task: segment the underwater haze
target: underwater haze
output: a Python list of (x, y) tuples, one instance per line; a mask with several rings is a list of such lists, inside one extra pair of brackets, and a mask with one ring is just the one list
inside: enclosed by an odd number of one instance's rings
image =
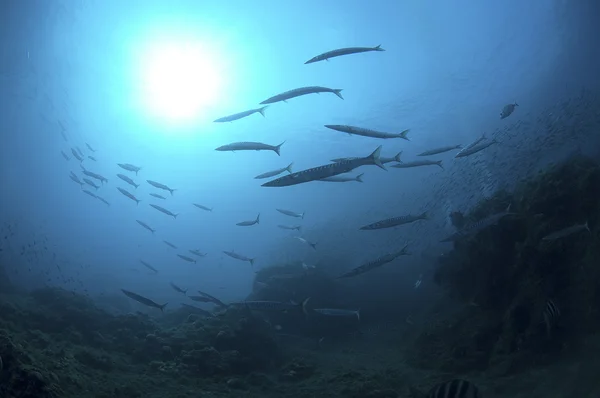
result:
[[(596, 244), (600, 194), (593, 188), (600, 154), (600, 57), (596, 19), (600, 6), (592, 1), (328, 1), (187, 1), (3, 0), (0, 4), (0, 102), (1, 261), (4, 301), (38, 309), (56, 299), (55, 315), (86, 342), (88, 334), (62, 308), (89, 304), (107, 326), (134, 317), (144, 326), (94, 327), (102, 341), (88, 349), (110, 353), (114, 346), (136, 346), (133, 340), (116, 341), (130, 327), (145, 356), (117, 350), (109, 370), (80, 360), (78, 367), (100, 373), (95, 382), (120, 369), (119, 386), (95, 395), (90, 384), (84, 388), (48, 365), (36, 364), (47, 383), (61, 387), (20, 395), (11, 381), (0, 388), (6, 396), (137, 396), (154, 396), (123, 374), (190, 377), (179, 386), (163, 387), (175, 396), (307, 396), (391, 397), (448, 385), (441, 375), (453, 373), (466, 395), (442, 395), (454, 398), (473, 398), (475, 384), (490, 397), (547, 396), (524, 382), (493, 379), (533, 372), (533, 363), (505, 366), (512, 371), (485, 373), (498, 363), (491, 359), (521, 350), (541, 357), (536, 366), (560, 363), (562, 348), (577, 335), (556, 332), (558, 321), (575, 324), (574, 309), (588, 304), (597, 318), (600, 302), (568, 300), (567, 290), (545, 278), (569, 279), (563, 270), (504, 275), (520, 261), (539, 264), (568, 251), (574, 264), (593, 257)], [(159, 331), (182, 327), (200, 313), (208, 336), (208, 324), (222, 318), (241, 337), (240, 318), (264, 323), (268, 340), (243, 340), (278, 359), (263, 360), (239, 347), (218, 346), (225, 327), (218, 323), (205, 348), (221, 352), (223, 364), (209, 370), (190, 360), (199, 343), (186, 348), (183, 334), (171, 341)], [(467, 342), (418, 340), (445, 322), (486, 331), (485, 344), (488, 359), (470, 358)], [(406, 348), (434, 347), (465, 355), (435, 369), (444, 354), (403, 353)], [(17, 367), (17, 356), (0, 350), (0, 381), (4, 378)], [(350, 372), (377, 369), (384, 377), (328, 374), (343, 362)], [(582, 375), (564, 394), (600, 392)], [(494, 345), (509, 328), (512, 344), (507, 352)], [(258, 371), (277, 380), (256, 384), (245, 375)], [(246, 365), (232, 366), (223, 352), (237, 351)], [(518, 346), (541, 336), (552, 336), (547, 346)], [(18, 322), (14, 322), (0, 333), (18, 341)], [(312, 373), (330, 376), (326, 394)], [(149, 347), (147, 334), (159, 336), (155, 355)], [(571, 329), (597, 333), (598, 322)], [(540, 276), (539, 291), (523, 280)], [(379, 349), (389, 355), (379, 364), (374, 358)], [(516, 332), (505, 322), (516, 310), (514, 322)], [(198, 387), (201, 378), (210, 378), (210, 387)], [(495, 261), (507, 263), (503, 271), (494, 268)], [(408, 357), (419, 359), (402, 371)], [(557, 192), (572, 192), (571, 203)], [(537, 246), (540, 240), (563, 246)]]

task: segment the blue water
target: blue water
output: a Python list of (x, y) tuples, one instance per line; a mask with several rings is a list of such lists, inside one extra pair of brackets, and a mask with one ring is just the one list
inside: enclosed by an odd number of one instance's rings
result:
[[(12, 279), (30, 289), (48, 284), (91, 294), (120, 294), (121, 287), (175, 306), (180, 297), (169, 287), (169, 281), (185, 288), (200, 288), (226, 300), (243, 300), (251, 291), (255, 272), (270, 265), (307, 262), (335, 275), (408, 243), (414, 256), (382, 272), (391, 291), (413, 288), (423, 259), (445, 249), (436, 238), (454, 232), (447, 215), (454, 210), (462, 211), (546, 163), (586, 146), (582, 140), (540, 150), (539, 141), (548, 131), (536, 122), (559, 102), (578, 95), (581, 89), (598, 90), (598, 53), (594, 49), (593, 3), (572, 4), (562, 1), (373, 1), (306, 2), (126, 1), (3, 2), (1, 85), (1, 217), (18, 227), (16, 237), (4, 252), (6, 262), (26, 273), (8, 269)], [(163, 41), (200, 43), (212, 58), (205, 61), (218, 67), (219, 88), (190, 119), (178, 122), (145, 105), (143, 50)], [(444, 161), (445, 170), (432, 167), (405, 170), (364, 167), (364, 183), (312, 183), (280, 188), (264, 188), (253, 176), (294, 163), (294, 171), (321, 165), (336, 157), (365, 156), (382, 143), (384, 157), (403, 151), (404, 160), (414, 160), (416, 154), (434, 147), (471, 143), (484, 132), (502, 143), (468, 159), (453, 159), (453, 152), (435, 157)], [(264, 117), (256, 115), (231, 123), (212, 123), (214, 119), (256, 107), (264, 99), (294, 88), (313, 85), (343, 89), (344, 101), (330, 94), (312, 95), (269, 106)], [(97, 161), (84, 160), (85, 167), (110, 179), (97, 193), (111, 203), (110, 208), (88, 196), (68, 178), (70, 170), (81, 176), (80, 166), (70, 153), (77, 146), (88, 156), (87, 142), (94, 148)], [(347, 124), (393, 132), (410, 129), (410, 142), (350, 136), (323, 128), (324, 124)], [(428, 211), (433, 219), (397, 230), (366, 233), (358, 227), (384, 218)], [(380, 45), (387, 51), (338, 57), (327, 62), (304, 65), (309, 58), (335, 48)], [(274, 145), (285, 141), (279, 158), (274, 152), (217, 152), (216, 147), (238, 141), (258, 141)], [(19, 247), (44, 236), (48, 247), (36, 259), (23, 259)], [(139, 205), (120, 194), (116, 187), (130, 188), (115, 175), (127, 174), (142, 186), (129, 190), (142, 200)], [(209, 253), (193, 265), (175, 257), (191, 249)], [(257, 258), (254, 267), (223, 255), (223, 249)], [(177, 189), (173, 196), (150, 187), (147, 178)], [(502, 106), (516, 101), (520, 105), (511, 117), (500, 120)], [(276, 207), (306, 213), (304, 220), (292, 219), (275, 211)], [(152, 202), (180, 214), (175, 220), (148, 207)], [(116, 163), (132, 163), (142, 167), (138, 177), (119, 168)], [(298, 221), (304, 226), (301, 234), (276, 227)], [(261, 213), (260, 225), (244, 228), (234, 224), (254, 218)], [(138, 260), (145, 260), (160, 270), (158, 275), (150, 275)], [(294, 235), (318, 242), (318, 251), (300, 243)], [(154, 237), (134, 220), (143, 220), (157, 230)], [(192, 202), (215, 208), (212, 212), (199, 211)], [(154, 200), (150, 192), (165, 194), (167, 201)], [(63, 277), (57, 278), (56, 263), (61, 265)], [(162, 240), (173, 242), (179, 249), (170, 249)], [(64, 142), (59, 122), (66, 127)], [(65, 162), (61, 149), (72, 158)]]

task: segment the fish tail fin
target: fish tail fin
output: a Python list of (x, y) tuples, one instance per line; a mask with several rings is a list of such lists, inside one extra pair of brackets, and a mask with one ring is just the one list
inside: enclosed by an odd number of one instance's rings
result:
[(382, 48), (381, 45), (376, 45), (378, 46), (374, 47), (374, 50), (377, 51), (384, 51), (386, 50)]
[(136, 190), (139, 186), (139, 184), (135, 184), (134, 182), (133, 186), (134, 184), (134, 186)]
[(251, 259), (249, 259), (249, 261), (252, 267), (253, 266), (254, 266), (255, 259), (253, 258)]
[(380, 158), (381, 146), (379, 146), (376, 150), (371, 153), (368, 157), (369, 158), (373, 161), (374, 164), (381, 168), (385, 170), (387, 170), (383, 164), (381, 162)]
[(178, 212), (177, 214), (174, 214), (173, 216), (175, 220), (179, 214)]
[(356, 179), (357, 182), (361, 182), (361, 183), (363, 182), (362, 177), (364, 174), (365, 173), (360, 173), (362, 174), (357, 175), (355, 179)]
[(293, 173), (292, 169), (294, 162), (291, 162), (286, 168), (286, 172), (287, 170), (290, 174)]
[(318, 250), (316, 249), (317, 243), (317, 242), (313, 243), (310, 243), (310, 245), (314, 250)]
[(461, 144), (457, 145), (456, 145), (455, 149), (462, 149), (463, 147), (463, 145)]
[(586, 221), (584, 225), (584, 226), (587, 231), (591, 233), (591, 231), (589, 227), (589, 221)]
[(140, 205), (139, 204), (141, 201), (142, 200), (136, 199), (136, 205)]
[(412, 254), (406, 249), (408, 248), (408, 244), (404, 244), (406, 245), (401, 249), (400, 253), (402, 254), (400, 255), (408, 255)]
[(260, 222), (260, 214), (259, 212), (256, 219), (256, 223), (259, 224)]
[(300, 224), (297, 228), (298, 231), (301, 231), (301, 227)]
[(360, 308), (356, 310), (356, 312), (357, 320), (360, 321)]
[(425, 220), (429, 219), (429, 217), (426, 211), (424, 212), (418, 216), (422, 219)]
[(160, 308), (161, 312), (164, 312), (164, 308), (166, 307), (168, 303), (166, 303), (162, 305), (159, 305), (159, 310)]
[(154, 234), (155, 232), (155, 230), (153, 229), (151, 229), (151, 233)]
[(510, 204), (506, 207), (505, 212), (508, 213), (510, 212), (510, 210), (512, 203), (508, 203)]
[(399, 163), (403, 163), (401, 159), (401, 154), (402, 156), (403, 151), (398, 152), (394, 157), (394, 160)]
[(176, 189), (169, 189), (171, 195), (173, 196), (174, 191), (178, 190)]
[(444, 169), (443, 165), (442, 164), (442, 160), (440, 160), (436, 162), (436, 166), (437, 164), (440, 168)]
[(344, 89), (333, 89), (333, 93), (341, 99), (344, 100), (343, 95), (342, 97), (341, 91)]
[(265, 116), (265, 110), (270, 106), (268, 105), (267, 105), (263, 107), (258, 109), (258, 111), (264, 118)]
[(410, 131), (410, 129), (406, 129), (398, 134), (398, 138), (401, 138), (410, 141), (410, 140), (407, 136), (407, 135)]
[(301, 219), (304, 219), (305, 213), (304, 211), (302, 214), (301, 212)]
[(274, 150), (277, 154), (279, 157), (280, 155), (281, 146), (287, 141), (283, 141), (283, 142), (276, 146), (275, 146)]
[(311, 298), (309, 297), (308, 296), (305, 300), (304, 299), (300, 305), (302, 310), (302, 312), (306, 315), (308, 315), (307, 305)]

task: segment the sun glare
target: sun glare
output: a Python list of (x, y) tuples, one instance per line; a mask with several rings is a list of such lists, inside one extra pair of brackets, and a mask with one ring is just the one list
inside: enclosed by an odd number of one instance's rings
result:
[(161, 118), (173, 123), (184, 123), (201, 118), (207, 109), (218, 102), (222, 84), (222, 70), (218, 53), (197, 42), (175, 42), (151, 43), (144, 52), (140, 64), (141, 70), (141, 96), (146, 108), (153, 116)]

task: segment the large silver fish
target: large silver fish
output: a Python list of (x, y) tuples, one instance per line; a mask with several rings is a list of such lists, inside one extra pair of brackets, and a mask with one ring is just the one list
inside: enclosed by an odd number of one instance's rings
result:
[(451, 242), (456, 241), (473, 236), (477, 234), (483, 230), (491, 226), (496, 224), (503, 218), (510, 215), (516, 215), (516, 213), (511, 213), (510, 210), (511, 204), (509, 204), (505, 210), (501, 212), (497, 213), (491, 215), (469, 224), (462, 228), (458, 231), (446, 238), (439, 242)]
[(260, 222), (260, 213), (259, 213), (256, 218), (255, 220), (243, 221), (236, 224), (238, 226), (250, 226), (261, 223)]
[(117, 177), (124, 181), (130, 185), (135, 187), (137, 189), (139, 186), (139, 184), (137, 184), (129, 177), (122, 174), (117, 174)]
[(225, 145), (219, 147), (214, 150), (221, 151), (231, 151), (231, 152), (248, 150), (246, 151), (254, 151), (269, 150), (273, 151), (280, 156), (280, 151), (281, 147), (285, 142), (285, 141), (280, 144), (275, 146), (257, 142), (238, 142)]
[(469, 156), (485, 149), (494, 144), (498, 143), (495, 138), (490, 141), (486, 142), (475, 145), (470, 147), (471, 148), (466, 148), (458, 153), (455, 157), (456, 158), (464, 157)]
[(241, 254), (236, 253), (232, 251), (223, 251), (224, 254), (228, 255), (228, 256), (241, 261), (246, 261), (250, 262), (251, 265), (254, 265), (255, 258), (250, 258)]
[(250, 301), (234, 302), (229, 305), (236, 306), (241, 306), (247, 308), (251, 310), (262, 311), (278, 311), (285, 312), (297, 310), (301, 310), (306, 314), (306, 305), (309, 299), (310, 298), (306, 298), (302, 303), (287, 302), (269, 301)]
[(193, 203), (194, 206), (200, 209), (207, 211), (212, 212), (213, 209), (203, 205), (195, 203)]
[(136, 202), (138, 205), (141, 200), (138, 199), (132, 194), (123, 188), (117, 187), (117, 188), (123, 195)]
[(287, 91), (266, 99), (259, 104), (270, 104), (283, 101), (286, 101), (292, 98), (310, 94), (328, 93), (332, 93), (339, 97), (340, 99), (344, 99), (341, 94), (342, 89), (333, 89), (325, 87), (317, 86), (311, 86), (307, 87), (303, 87)]
[(214, 122), (219, 123), (226, 122), (230, 122), (244, 118), (249, 116), (255, 113), (260, 113), (263, 117), (265, 116), (264, 112), (268, 106), (263, 107), (249, 110), (241, 112), (227, 116), (214, 120)]
[(136, 222), (144, 228), (148, 230), (153, 234), (155, 233), (155, 229), (151, 228), (149, 225), (144, 222), (140, 220), (136, 220)]
[(376, 268), (378, 268), (392, 261), (398, 257), (404, 255), (411, 255), (407, 250), (407, 244), (402, 249), (396, 252), (387, 254), (380, 257), (372, 261), (368, 262), (349, 271), (335, 278), (338, 279), (352, 277), (365, 273)]
[(317, 181), (332, 182), (352, 182), (354, 181), (363, 183), (362, 177), (365, 173), (360, 173), (359, 175), (353, 176), (341, 175), (330, 177), (325, 178)]
[(415, 161), (397, 163), (391, 166), (391, 167), (398, 168), (410, 168), (423, 166), (436, 165), (441, 168), (444, 169), (443, 165), (442, 164), (442, 160), (437, 161), (427, 160), (417, 160)]
[(172, 189), (164, 184), (151, 180), (147, 180), (148, 183), (153, 186), (159, 189), (165, 190), (170, 192), (171, 195), (173, 195), (173, 192), (177, 189)]
[(135, 172), (137, 176), (138, 173), (141, 169), (142, 168), (131, 164), (125, 163), (117, 163), (117, 165), (125, 170)]
[(316, 56), (305, 62), (305, 64), (313, 63), (321, 61), (327, 61), (332, 58), (347, 55), (369, 52), (378, 51), (385, 51), (380, 45), (373, 47), (356, 47), (342, 48), (326, 52)]
[(401, 138), (405, 140), (409, 140), (406, 135), (410, 132), (410, 129), (407, 129), (398, 133), (388, 133), (369, 129), (360, 127), (345, 125), (325, 125), (324, 127), (334, 130), (352, 135), (357, 135), (374, 138), (388, 139), (395, 138)]
[(395, 217), (390, 218), (378, 221), (374, 223), (366, 225), (360, 228), (360, 230), (375, 230), (380, 229), (391, 228), (402, 225), (414, 222), (420, 220), (428, 220), (427, 212), (424, 212), (418, 215), (406, 215)]
[(164, 214), (171, 216), (174, 218), (177, 218), (178, 214), (173, 213), (170, 211), (158, 205), (152, 204), (149, 205)]
[(454, 145), (450, 146), (447, 146), (435, 148), (427, 151), (425, 151), (417, 155), (418, 156), (429, 156), (447, 152), (456, 149), (461, 149), (463, 145)]
[(286, 171), (290, 173), (294, 172), (292, 170), (293, 162), (286, 167), (281, 168), (267, 172), (261, 174), (253, 178), (258, 179), (262, 179), (276, 176)]
[(361, 158), (337, 162), (308, 169), (290, 174), (262, 184), (265, 187), (278, 187), (289, 186), (319, 180), (330, 177), (349, 172), (359, 167), (367, 165), (375, 165), (385, 170), (385, 165), (384, 167), (380, 160), (381, 145), (375, 151), (368, 156)]
[(129, 297), (147, 306), (157, 308), (161, 310), (161, 312), (162, 312), (164, 308), (168, 303), (161, 305), (147, 298), (127, 290), (123, 289), (121, 289), (124, 294)]
[(284, 209), (275, 209), (282, 214), (292, 217), (298, 218), (302, 218), (303, 219), (305, 214), (304, 212), (300, 213)]

